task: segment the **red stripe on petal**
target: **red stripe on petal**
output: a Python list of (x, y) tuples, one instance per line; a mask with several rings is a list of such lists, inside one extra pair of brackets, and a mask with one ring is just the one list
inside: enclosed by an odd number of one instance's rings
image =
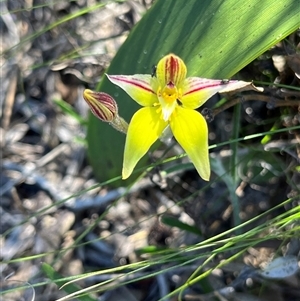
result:
[(129, 80), (128, 78), (120, 76), (113, 76), (109, 75), (109, 78), (118, 82), (121, 82), (132, 85), (145, 90), (154, 94), (156, 94), (151, 88), (147, 87), (143, 81), (139, 81), (138, 79), (133, 80)]
[[(184, 95), (188, 95), (196, 92), (202, 90), (209, 88), (220, 86), (220, 87), (223, 85), (219, 84), (222, 82), (220, 80), (220, 83), (218, 83), (207, 85), (203, 85), (203, 86), (192, 89), (190, 89), (185, 93), (184, 94)], [(221, 91), (221, 88), (220, 89)]]
[(177, 60), (172, 56), (170, 56), (169, 60), (167, 60), (166, 64), (168, 65), (166, 74), (168, 78), (166, 78), (166, 82), (168, 83), (170, 82), (175, 83), (177, 82), (179, 65)]
[(167, 61), (166, 62), (166, 81), (167, 85), (170, 81), (171, 82), (178, 86), (180, 79), (181, 81), (180, 66), (179, 58), (172, 55), (171, 55)]
[(183, 61), (177, 56), (173, 54), (169, 54), (161, 59), (158, 64), (157, 67), (157, 78), (161, 85), (164, 86), (170, 84), (170, 82), (174, 84), (176, 86), (180, 86), (186, 77), (186, 73), (187, 73), (186, 67)]

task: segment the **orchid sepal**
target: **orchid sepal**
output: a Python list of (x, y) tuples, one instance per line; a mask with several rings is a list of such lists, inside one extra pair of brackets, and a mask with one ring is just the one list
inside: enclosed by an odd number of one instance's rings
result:
[(190, 109), (186, 109), (179, 107), (176, 110), (176, 115), (170, 122), (170, 127), (177, 141), (182, 147), (194, 165), (199, 174), (204, 181), (209, 181), (210, 175), (210, 168), (208, 146), (208, 129), (206, 121), (204, 117), (198, 112), (194, 110)]
[[(156, 115), (156, 109), (152, 107), (144, 107), (137, 111), (133, 116), (130, 122), (129, 126), (126, 140), (125, 145), (123, 166), (122, 175), (122, 179), (127, 179), (131, 174), (134, 168), (138, 162), (147, 152), (151, 146), (161, 135), (164, 130), (167, 126), (167, 123), (162, 120), (157, 120)], [(147, 127), (143, 127), (146, 122)]]

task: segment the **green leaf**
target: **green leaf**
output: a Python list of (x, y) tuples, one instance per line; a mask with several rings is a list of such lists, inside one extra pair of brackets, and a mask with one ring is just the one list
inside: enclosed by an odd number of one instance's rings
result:
[(87, 120), (80, 115), (75, 110), (71, 105), (64, 101), (59, 99), (53, 99), (54, 103), (67, 115), (68, 115), (76, 120), (80, 125), (85, 126), (87, 125)]
[[(60, 284), (61, 285), (65, 284), (69, 281), (64, 280), (62, 276), (58, 273), (49, 265), (45, 263), (43, 263), (42, 266), (41, 265), (43, 271), (46, 275), (48, 277), (53, 281)], [(80, 287), (75, 284), (71, 283), (67, 285), (62, 288), (69, 294), (80, 291)], [(96, 301), (96, 299), (91, 297), (87, 295), (81, 295), (83, 296), (78, 296), (77, 299), (81, 301)]]
[(193, 226), (187, 224), (180, 221), (176, 218), (168, 216), (163, 216), (162, 219), (162, 223), (166, 224), (167, 225), (172, 227), (176, 227), (184, 231), (186, 231), (200, 236), (202, 235), (201, 231), (197, 228)]
[[(188, 76), (195, 76), (213, 78), (228, 78), (232, 76), (261, 54), (281, 40), (300, 26), (300, 4), (299, 0), (276, 1), (272, 0), (228, 0), (224, 1), (216, 0), (181, 0), (173, 1), (157, 0), (131, 32), (127, 39), (116, 55), (107, 71), (108, 74), (120, 74), (151, 73), (152, 66), (157, 63), (162, 56), (172, 52), (184, 59), (188, 69)], [(103, 181), (121, 174), (125, 136), (91, 116), (89, 120), (88, 134), (89, 154), (90, 161), (98, 180)], [(134, 112), (138, 109), (138, 105), (122, 91), (110, 83), (105, 77), (99, 86), (100, 90), (108, 93), (114, 97), (118, 103), (120, 115), (129, 121)], [(147, 155), (139, 165), (146, 165)], [(136, 175), (132, 175), (128, 181), (133, 180)]]

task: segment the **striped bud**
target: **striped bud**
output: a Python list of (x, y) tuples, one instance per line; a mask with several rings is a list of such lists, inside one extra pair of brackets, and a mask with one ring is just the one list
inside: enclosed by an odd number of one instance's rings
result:
[(112, 122), (118, 115), (118, 107), (116, 102), (109, 94), (102, 92), (97, 92), (87, 89), (85, 89), (83, 93), (83, 97), (86, 102), (89, 106), (93, 114), (102, 121), (107, 122)]

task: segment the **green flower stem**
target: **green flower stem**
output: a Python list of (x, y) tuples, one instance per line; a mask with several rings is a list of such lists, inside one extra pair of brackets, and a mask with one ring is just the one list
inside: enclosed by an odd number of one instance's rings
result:
[(112, 122), (110, 122), (110, 125), (117, 130), (125, 134), (127, 134), (128, 127), (128, 123), (121, 117), (118, 114)]

